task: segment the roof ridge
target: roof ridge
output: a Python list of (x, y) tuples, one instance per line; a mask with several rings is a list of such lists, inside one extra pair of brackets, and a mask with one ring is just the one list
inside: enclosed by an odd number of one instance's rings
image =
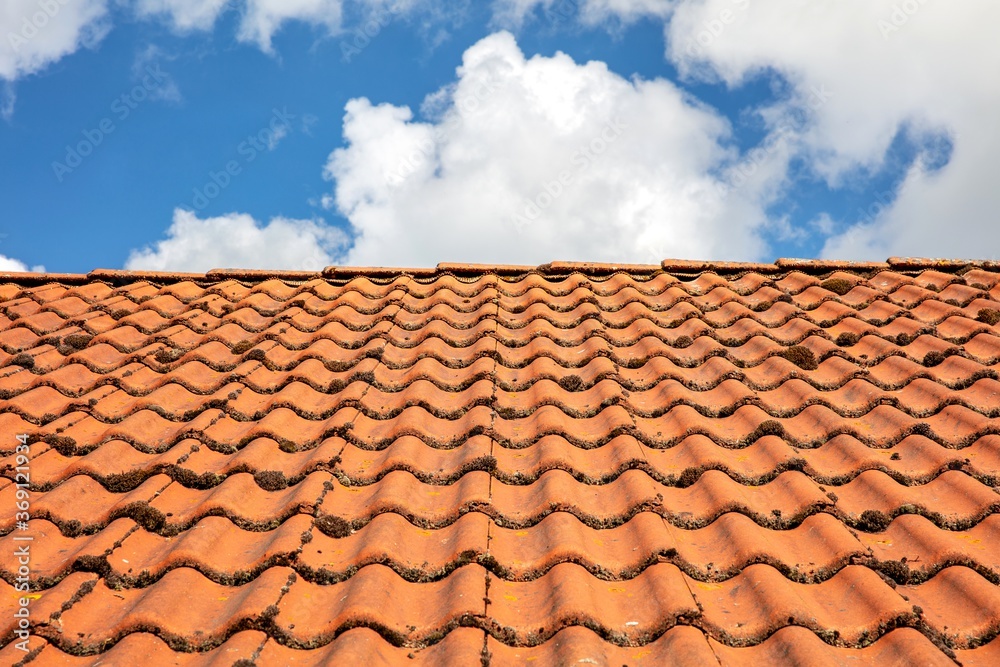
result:
[(382, 279), (406, 276), (421, 279), (435, 278), (446, 275), (469, 277), (492, 275), (504, 277), (521, 277), (529, 274), (558, 275), (577, 273), (602, 277), (620, 273), (649, 276), (662, 272), (673, 274), (743, 274), (747, 273), (784, 274), (795, 271), (811, 274), (822, 274), (840, 271), (871, 274), (887, 270), (910, 272), (932, 269), (944, 272), (958, 272), (969, 268), (1000, 269), (1000, 260), (943, 258), (891, 257), (883, 262), (828, 259), (778, 258), (773, 263), (757, 262), (666, 259), (659, 264), (641, 264), (598, 262), (554, 261), (536, 266), (497, 264), (443, 262), (434, 267), (329, 266), (319, 271), (221, 268), (212, 269), (204, 273), (144, 270), (95, 269), (87, 273), (21, 272), (0, 272), (0, 282), (25, 283), (59, 282), (69, 284), (82, 284), (95, 281), (124, 284), (142, 281), (165, 283), (188, 281), (214, 283), (229, 280), (254, 283), (274, 279), (290, 282), (304, 282), (316, 279), (350, 279), (360, 277)]

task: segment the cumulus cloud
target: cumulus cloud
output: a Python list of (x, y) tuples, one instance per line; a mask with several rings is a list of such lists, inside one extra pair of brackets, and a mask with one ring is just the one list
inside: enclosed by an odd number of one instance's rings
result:
[[(888, 200), (880, 195), (856, 215), (819, 226), (832, 232), (822, 254), (848, 258), (879, 258), (894, 254), (978, 256), (1000, 246), (1000, 227), (993, 222), (1000, 203), (1000, 191), (991, 184), (995, 157), (1000, 151), (1000, 133), (995, 132), (995, 114), (1000, 105), (1000, 80), (985, 74), (1000, 70), (1000, 46), (993, 29), (1000, 18), (1000, 5), (993, 3), (945, 3), (928, 0), (828, 0), (791, 7), (779, 0), (582, 0), (581, 19), (609, 12), (628, 22), (639, 16), (665, 18), (667, 54), (685, 77), (715, 79), (734, 87), (764, 72), (776, 72), (790, 85), (790, 99), (757, 109), (775, 131), (783, 125), (802, 120), (799, 112), (806, 107), (808, 114), (790, 158), (797, 158), (833, 189), (863, 183), (886, 167), (890, 146), (901, 137), (911, 144), (917, 156)], [(546, 0), (497, 0), (530, 8), (551, 4)], [(954, 150), (942, 160), (942, 144)]]
[(603, 62), (576, 63), (566, 54), (526, 59), (511, 34), (499, 31), (467, 49), (455, 83), (426, 97), (423, 121), (416, 121), (411, 109), (357, 98), (348, 103), (344, 123), (346, 147), (333, 151), (326, 166), (327, 177), (335, 181), (332, 204), (350, 221), (355, 237), (346, 262), (353, 264), (432, 264), (441, 260), (541, 262), (555, 258), (621, 261), (658, 260), (668, 256), (747, 259), (760, 257), (765, 247), (760, 235), (767, 219), (760, 204), (782, 173), (769, 165), (787, 149), (780, 144), (762, 155), (739, 187), (731, 187), (730, 174), (739, 157), (730, 147), (730, 123), (665, 80), (628, 80), (610, 71)]
[(34, 266), (30, 268), (23, 262), (19, 260), (2, 255), (0, 255), (0, 272), (45, 272), (45, 267), (40, 265)]
[(39, 71), (50, 64), (82, 47), (91, 47), (101, 40), (109, 28), (107, 0), (4, 0), (0, 5), (0, 78), (11, 81)]
[(130, 270), (158, 270), (203, 272), (215, 268), (259, 268), (301, 270), (317, 270), (334, 263), (334, 258), (342, 252), (346, 239), (342, 231), (313, 220), (296, 220), (278, 217), (266, 225), (259, 224), (248, 215), (235, 213), (200, 220), (193, 212), (176, 209), (165, 239), (141, 250), (133, 250), (124, 267)]

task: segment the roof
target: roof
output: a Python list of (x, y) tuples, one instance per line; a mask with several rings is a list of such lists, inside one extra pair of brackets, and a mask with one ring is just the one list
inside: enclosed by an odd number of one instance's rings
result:
[[(331, 268), (315, 274), (221, 270), (199, 275), (98, 271), (85, 275), (0, 274), (0, 664), (102, 664), (262, 665), (755, 664), (1000, 664), (1000, 397), (1000, 263), (893, 258), (883, 264), (780, 260), (772, 265), (667, 261), (658, 266), (554, 263), (536, 268), (443, 264), (435, 269)], [(15, 633), (24, 604), (30, 631), (26, 656)], [(26, 527), (14, 511), (18, 501), (31, 505)], [(28, 573), (17, 554), (28, 544)], [(16, 587), (30, 579), (31, 597)]]

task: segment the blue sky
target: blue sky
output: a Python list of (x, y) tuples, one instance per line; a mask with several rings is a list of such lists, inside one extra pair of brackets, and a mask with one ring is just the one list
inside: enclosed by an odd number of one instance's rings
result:
[(986, 73), (999, 56), (985, 28), (992, 5), (947, 11), (936, 1), (815, 3), (811, 12), (766, 0), (511, 0), (447, 3), (363, 0), (238, 1), (146, 0), (10, 0), (0, 12), (0, 268), (72, 272), (119, 267), (201, 271), (216, 267), (316, 268), (328, 264), (432, 265), (441, 260), (535, 263), (557, 259), (651, 262), (666, 257), (769, 260), (779, 256), (883, 258), (889, 254), (994, 257), (1000, 234), (993, 220), (998, 196), (987, 175), (999, 141), (993, 126), (998, 92)]

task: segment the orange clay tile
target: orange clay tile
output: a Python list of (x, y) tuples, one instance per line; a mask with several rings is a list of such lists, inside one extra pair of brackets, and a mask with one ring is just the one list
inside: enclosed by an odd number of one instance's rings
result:
[[(5, 580), (0, 581), (0, 631), (5, 639), (4, 643), (15, 637), (14, 633), (15, 629), (21, 629), (20, 617), (15, 617), (15, 613), (23, 608), (27, 608), (30, 613), (29, 634), (37, 634), (31, 630), (49, 625), (54, 615), (57, 619), (61, 612), (96, 588), (99, 583), (99, 575), (88, 572), (76, 571), (64, 577), (53, 586), (43, 589), (36, 589), (26, 592), (17, 588)], [(23, 597), (29, 601), (26, 607), (22, 604)]]
[(782, 627), (799, 625), (849, 645), (863, 644), (867, 638), (878, 636), (881, 628), (915, 623), (918, 615), (902, 596), (869, 568), (849, 565), (829, 580), (815, 584), (792, 583), (770, 565), (749, 565), (733, 579), (719, 583), (696, 583), (691, 586), (692, 594), (703, 607), (705, 620), (710, 632), (726, 643), (736, 642), (754, 637), (765, 637)]
[(975, 648), (954, 651), (956, 661), (960, 661), (961, 665), (967, 665), (971, 667), (987, 667), (996, 663), (1000, 657), (1000, 639), (995, 638), (990, 641)]
[[(86, 475), (76, 475), (56, 486), (52, 490), (33, 494), (34, 499), (30, 507), (31, 515), (55, 523), (64, 534), (73, 535), (94, 532), (105, 528), (116, 519), (122, 516), (134, 516), (144, 509), (147, 503), (171, 483), (170, 478), (162, 474), (151, 476), (135, 489), (122, 493), (109, 492), (96, 480)], [(15, 528), (15, 516), (11, 513), (3, 516), (0, 522), (0, 530), (5, 534)], [(0, 490), (0, 497), (11, 506), (15, 503), (15, 491), (11, 485)]]
[[(977, 643), (975, 637), (990, 634), (1000, 623), (1000, 595), (997, 588), (972, 569), (962, 566), (952, 566), (942, 570), (923, 584), (899, 586), (896, 590), (902, 595), (906, 595), (915, 607), (919, 607), (921, 615), (926, 623), (941, 640), (951, 647), (961, 649), (974, 648)], [(962, 592), (957, 598), (955, 592)]]
[(882, 533), (858, 533), (857, 537), (877, 560), (890, 564), (884, 571), (902, 583), (923, 581), (935, 575), (943, 568), (953, 564), (964, 564), (996, 582), (1000, 576), (1000, 554), (990, 550), (1000, 526), (1000, 519), (995, 515), (990, 515), (981, 522), (965, 531), (951, 531), (940, 528), (924, 517), (912, 515), (900, 515), (894, 519)]
[[(258, 631), (244, 631), (235, 634), (217, 648), (199, 653), (187, 653), (175, 651), (160, 638), (147, 632), (139, 632), (127, 635), (102, 655), (101, 664), (116, 665), (132, 664), (136, 656), (142, 656), (143, 661), (149, 664), (168, 664), (183, 667), (219, 667), (243, 660), (250, 660), (267, 638), (265, 633)], [(33, 660), (33, 664), (48, 665), (91, 665), (95, 656), (79, 657), (71, 653), (65, 653), (56, 645), (45, 642), (44, 650)]]
[(327, 472), (314, 472), (297, 484), (287, 488), (276, 490), (264, 490), (256, 477), (247, 473), (239, 473), (229, 476), (220, 485), (207, 489), (191, 489), (174, 482), (149, 503), (150, 508), (162, 515), (162, 524), (157, 528), (163, 533), (174, 534), (190, 527), (203, 517), (211, 515), (225, 515), (245, 529), (256, 530), (271, 530), (298, 513), (313, 514), (326, 484), (333, 478)]
[(535, 480), (546, 471), (556, 469), (566, 471), (578, 479), (592, 483), (613, 480), (627, 469), (638, 468), (651, 472), (646, 456), (635, 438), (627, 435), (618, 435), (596, 449), (583, 449), (571, 443), (564, 437), (557, 435), (546, 435), (527, 447), (522, 448), (494, 447), (492, 453), (495, 463), (494, 477), (508, 484), (521, 484)]
[(634, 579), (623, 581), (604, 581), (596, 578), (579, 565), (564, 562), (556, 566), (540, 578), (526, 582), (496, 580), (490, 584), (491, 614), (490, 634), (504, 642), (530, 646), (540, 644), (565, 627), (580, 625), (591, 627), (605, 636), (614, 644), (642, 644), (647, 643), (682, 620), (691, 620), (701, 615), (685, 577), (676, 566), (664, 563), (651, 565)]
[[(106, 559), (113, 577), (118, 585), (130, 588), (147, 586), (178, 567), (191, 567), (215, 582), (233, 585), (252, 580), (262, 571), (278, 564), (284, 565), (293, 561), (301, 545), (303, 533), (309, 531), (313, 519), (308, 515), (296, 514), (271, 531), (248, 531), (239, 527), (228, 518), (220, 516), (207, 516), (175, 537), (166, 537), (143, 530), (134, 531), (123, 538), (121, 545)], [(225, 560), (220, 560), (219, 546), (225, 544)]]
[(366, 524), (379, 514), (391, 512), (401, 515), (413, 524), (425, 528), (443, 527), (453, 523), (464, 513), (490, 507), (490, 492), (491, 480), (488, 472), (480, 470), (470, 471), (452, 483), (443, 485), (422, 482), (408, 470), (394, 470), (385, 475), (376, 483), (358, 486), (346, 478), (333, 480), (319, 508), (318, 527), (334, 535), (345, 534)]
[(487, 645), (493, 664), (528, 665), (573, 665), (577, 664), (626, 665), (640, 667), (669, 664), (686, 665), (704, 665), (719, 664), (704, 634), (694, 627), (685, 625), (676, 625), (653, 641), (641, 646), (624, 647), (606, 641), (592, 630), (579, 626), (571, 626), (561, 630), (545, 642), (535, 646), (508, 646), (490, 635)]
[[(861, 648), (845, 647), (826, 643), (815, 634), (801, 626), (787, 626), (772, 635), (761, 643), (747, 648), (736, 648), (711, 638), (710, 642), (714, 658), (722, 664), (747, 665), (796, 664), (839, 665), (843, 664), (888, 665), (925, 665), (929, 667), (951, 667), (956, 663), (927, 637), (914, 628), (905, 627), (888, 631), (873, 643)], [(971, 665), (975, 663), (965, 661), (963, 656), (962, 665)]]
[[(98, 533), (70, 538), (63, 535), (56, 524), (42, 519), (31, 520), (28, 525), (28, 534), (33, 538), (31, 547), (31, 568), (30, 579), (41, 587), (49, 588), (73, 570), (74, 564), (86, 559), (99, 558), (116, 547), (118, 542), (136, 528), (135, 522), (126, 518), (116, 520)], [(2, 549), (0, 553), (0, 576), (15, 583), (20, 563), (16, 551), (25, 543), (14, 540), (19, 535), (15, 531), (0, 538)]]
[(669, 560), (668, 554), (676, 551), (677, 544), (661, 517), (651, 512), (641, 512), (620, 526), (605, 530), (590, 527), (568, 512), (558, 511), (549, 515), (533, 526), (524, 529), (492, 527), (489, 554), (496, 564), (494, 572), (505, 580), (524, 581), (539, 578), (560, 563), (572, 562), (584, 567), (594, 576), (608, 580), (631, 579), (657, 559)]
[(498, 462), (493, 455), (494, 448), (491, 439), (484, 435), (477, 435), (464, 440), (460, 447), (448, 448), (436, 448), (418, 437), (407, 435), (396, 439), (384, 449), (363, 449), (352, 443), (339, 450), (339, 460), (335, 465), (339, 477), (357, 485), (367, 485), (375, 483), (392, 471), (405, 470), (427, 483), (443, 484), (453, 482), (473, 470), (495, 470)]
[(219, 451), (204, 447), (195, 441), (186, 440), (181, 442), (167, 453), (179, 450), (182, 456), (174, 466), (165, 471), (183, 485), (194, 488), (206, 488), (222, 482), (227, 476), (242, 472), (253, 474), (256, 479), (268, 478), (263, 487), (273, 490), (296, 484), (313, 471), (332, 471), (345, 447), (345, 441), (338, 437), (325, 438), (317, 446), (293, 451), (269, 437), (261, 437), (253, 440), (237, 451)]
[(458, 627), (449, 632), (440, 642), (424, 647), (395, 646), (374, 630), (365, 626), (348, 630), (326, 645), (313, 649), (294, 649), (270, 639), (263, 646), (256, 664), (269, 665), (286, 665), (290, 667), (321, 667), (327, 665), (370, 665), (379, 667), (402, 664), (418, 667), (436, 667), (442, 665), (479, 665), (484, 655), (484, 633), (479, 629)]
[[(337, 634), (352, 627), (368, 627), (378, 630), (394, 644), (412, 647), (428, 644), (460, 625), (481, 624), (485, 608), (487, 573), (479, 565), (467, 565), (457, 569), (444, 579), (423, 583), (410, 583), (388, 568), (378, 563), (362, 568), (347, 581), (324, 585), (315, 584), (297, 577), (278, 605), (278, 615), (274, 617), (275, 631), (287, 646), (302, 648), (329, 643)], [(421, 613), (413, 614), (412, 609), (420, 609)], [(282, 571), (281, 567), (268, 571)]]
[[(321, 273), (220, 269), (198, 274), (97, 270), (85, 275), (0, 274), (0, 435), (0, 641), (0, 665), (27, 659), (14, 643), (19, 576), (30, 584), (30, 664), (320, 665), (829, 664), (995, 665), (1000, 659), (1000, 425), (1000, 265), (990, 261), (890, 258), (887, 263), (784, 259), (768, 264), (673, 260), (654, 265), (553, 262), (536, 268), (449, 263), (423, 269), (329, 267)], [(30, 571), (25, 575), (15, 549), (31, 543)], [(27, 497), (28, 521), (14, 510)]]
[(347, 580), (363, 567), (376, 563), (386, 565), (408, 581), (432, 581), (446, 576), (454, 570), (472, 561), (485, 562), (488, 546), (489, 518), (482, 513), (474, 512), (463, 515), (450, 525), (434, 529), (418, 528), (397, 513), (378, 514), (367, 525), (348, 535), (332, 537), (320, 530), (312, 531), (313, 538), (303, 546), (295, 566), (302, 575), (312, 581), (327, 583)]
[(182, 567), (171, 571), (146, 588), (114, 590), (100, 584), (60, 616), (62, 634), (51, 628), (40, 629), (39, 634), (61, 648), (94, 653), (104, 645), (116, 643), (126, 635), (156, 627), (159, 636), (174, 649), (208, 649), (222, 644), (231, 631), (261, 618), (269, 607), (281, 597), (281, 591), (294, 573), (287, 568), (278, 566), (265, 570), (251, 582), (236, 586), (227, 586), (213, 582), (192, 568)]

